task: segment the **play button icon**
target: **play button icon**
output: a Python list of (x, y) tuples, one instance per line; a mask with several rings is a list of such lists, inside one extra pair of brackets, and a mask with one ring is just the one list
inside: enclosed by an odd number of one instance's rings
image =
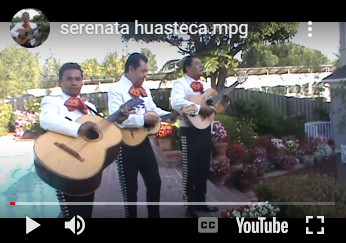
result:
[(26, 234), (27, 234), (34, 230), (40, 226), (41, 225), (32, 219), (26, 216)]

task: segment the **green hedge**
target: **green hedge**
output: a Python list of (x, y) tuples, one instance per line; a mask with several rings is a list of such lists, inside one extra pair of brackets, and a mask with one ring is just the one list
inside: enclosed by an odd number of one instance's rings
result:
[(264, 180), (255, 188), (260, 201), (281, 202), (307, 202), (320, 202), (318, 203), (326, 202), (335, 203), (335, 205), (286, 205), (280, 206), (280, 217), (304, 217), (307, 215), (311, 215), (315, 216), (320, 215), (331, 218), (341, 218), (346, 217), (346, 188), (335, 181), (335, 179), (326, 175), (316, 174), (312, 174), (293, 176), (282, 176)]

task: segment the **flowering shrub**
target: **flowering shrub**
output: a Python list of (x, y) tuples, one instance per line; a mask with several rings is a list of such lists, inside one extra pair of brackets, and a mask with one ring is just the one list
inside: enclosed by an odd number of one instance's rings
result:
[(263, 176), (265, 173), (267, 169), (269, 164), (270, 164), (268, 160), (267, 153), (266, 149), (262, 147), (255, 147), (254, 150), (255, 159), (253, 160), (253, 164), (257, 170), (259, 176)]
[(278, 149), (284, 149), (286, 148), (284, 144), (282, 139), (272, 138), (274, 139), (271, 139), (272, 142), (274, 146)]
[(299, 145), (299, 141), (298, 141), (291, 139), (287, 141), (286, 140), (286, 145), (289, 150), (293, 152), (295, 152)]
[(312, 155), (316, 152), (318, 144), (319, 144), (319, 140), (315, 139), (304, 139), (299, 142), (299, 144), (298, 148), (296, 152), (299, 157), (306, 155)]
[(283, 169), (290, 169), (294, 167), (298, 162), (298, 161), (297, 157), (288, 155), (283, 155), (285, 156), (279, 156), (276, 161), (279, 167)]
[[(268, 136), (259, 136), (257, 137), (256, 138), (255, 147), (257, 147), (264, 148), (266, 152), (266, 156), (268, 160), (268, 161), (272, 161), (275, 156), (277, 155), (278, 149), (273, 143), (271, 140), (272, 139)], [(254, 152), (256, 152), (255, 150)]]
[(317, 162), (321, 162), (319, 161), (326, 159), (331, 155), (332, 155), (333, 151), (332, 147), (326, 142), (322, 142), (317, 146), (316, 151), (314, 154), (314, 156)]
[(221, 217), (224, 218), (232, 218), (243, 217), (248, 218), (269, 217), (275, 217), (280, 211), (279, 207), (274, 206), (272, 205), (267, 201), (265, 202), (255, 203), (255, 204), (247, 206), (238, 208), (240, 209), (228, 209), (222, 212)]
[(23, 135), (25, 131), (30, 130), (37, 130), (37, 131), (41, 130), (39, 123), (39, 115), (41, 115), (37, 112), (32, 113), (25, 111), (21, 111), (17, 110), (14, 112), (15, 120), (15, 130), (16, 136), (20, 136), (19, 137)]
[(261, 147), (255, 147), (254, 152), (256, 157), (267, 158), (267, 152), (265, 148)]
[(334, 152), (335, 147), (335, 143), (334, 139), (329, 139), (328, 138), (327, 143), (332, 149)]
[(217, 177), (226, 175), (229, 172), (230, 168), (229, 161), (227, 160), (214, 160), (214, 158), (211, 162), (210, 167), (210, 176), (213, 177)]
[(173, 125), (166, 123), (161, 123), (160, 129), (158, 133), (156, 135), (157, 138), (166, 138), (170, 137), (174, 134), (175, 128)]
[(226, 130), (222, 123), (219, 121), (214, 121), (213, 123), (213, 127), (211, 132), (212, 136), (212, 141), (215, 142), (226, 142), (228, 137), (227, 131)]
[(258, 178), (258, 174), (257, 169), (254, 165), (246, 164), (244, 168), (239, 174), (239, 181), (244, 180), (250, 181), (252, 182), (256, 182)]

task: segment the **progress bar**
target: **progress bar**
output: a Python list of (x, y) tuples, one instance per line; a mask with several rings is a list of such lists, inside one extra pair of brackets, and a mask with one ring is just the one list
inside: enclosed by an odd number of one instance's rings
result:
[[(10, 202), (10, 206), (25, 206), (40, 205), (44, 206), (77, 205), (82, 205), (105, 206), (114, 206), (131, 205), (144, 206), (148, 205), (171, 206), (200, 205), (204, 205), (208, 204), (209, 205), (225, 206), (260, 205), (265, 205), (269, 203), (267, 202), (60, 202)], [(272, 205), (280, 206), (281, 205), (289, 205), (310, 206), (336, 206), (335, 202), (269, 202), (271, 206)]]

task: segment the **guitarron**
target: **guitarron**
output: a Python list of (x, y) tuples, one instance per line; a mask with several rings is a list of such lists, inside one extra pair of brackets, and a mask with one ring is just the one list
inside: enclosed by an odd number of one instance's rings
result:
[(100, 185), (103, 170), (115, 160), (119, 152), (118, 144), (122, 141), (122, 134), (120, 130), (113, 122), (121, 115), (124, 106), (130, 109), (142, 103), (143, 100), (136, 98), (128, 101), (121, 108), (106, 119), (95, 115), (85, 115), (79, 118), (77, 122), (82, 123), (89, 121), (96, 123), (101, 131), (98, 133), (93, 130), (88, 131), (86, 136), (72, 137), (53, 132), (47, 132), (39, 137), (34, 144), (34, 163), (37, 174), (44, 181), (51, 186), (69, 195), (84, 195), (95, 191)]
[[(210, 89), (206, 90), (203, 94), (199, 95), (193, 95), (188, 97), (187, 99), (192, 102), (200, 105), (205, 104), (211, 106), (213, 106), (216, 113), (219, 113), (225, 110), (227, 104), (222, 103), (223, 96), (229, 93), (238, 85), (244, 83), (247, 79), (247, 74), (240, 74), (237, 79), (237, 81), (230, 86), (224, 89), (219, 93), (215, 89)], [(205, 129), (210, 126), (213, 121), (215, 117), (215, 113), (207, 117), (199, 115), (192, 115), (192, 112), (190, 112), (191, 108), (189, 106), (189, 110), (183, 109), (183, 112), (187, 118), (194, 127), (198, 129)], [(197, 112), (195, 108), (193, 112)]]
[(38, 28), (31, 29), (29, 26), (28, 28), (22, 29), (17, 30), (16, 32), (17, 32), (23, 36), (24, 37), (18, 37), (14, 40), (20, 45), (24, 45), (29, 41), (34, 38), (34, 32), (38, 30)]

